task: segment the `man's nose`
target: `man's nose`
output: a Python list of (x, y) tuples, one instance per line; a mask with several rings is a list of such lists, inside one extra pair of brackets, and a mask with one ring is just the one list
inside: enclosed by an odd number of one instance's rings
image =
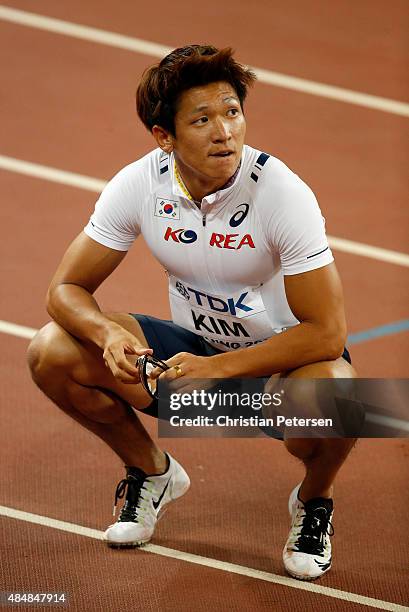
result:
[(221, 118), (217, 118), (215, 121), (213, 133), (213, 140), (219, 142), (224, 142), (231, 137), (231, 131), (230, 127), (229, 122)]

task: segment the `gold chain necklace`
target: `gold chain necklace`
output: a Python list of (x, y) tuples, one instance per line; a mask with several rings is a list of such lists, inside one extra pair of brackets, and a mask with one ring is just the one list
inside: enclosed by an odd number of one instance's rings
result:
[(183, 192), (190, 201), (194, 202), (193, 198), (187, 189), (180, 175), (176, 164), (176, 160), (174, 158), (174, 169), (175, 177), (179, 185)]

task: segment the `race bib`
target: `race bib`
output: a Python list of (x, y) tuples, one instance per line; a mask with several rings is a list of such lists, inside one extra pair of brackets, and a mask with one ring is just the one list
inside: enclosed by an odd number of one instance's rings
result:
[(248, 287), (231, 295), (222, 295), (210, 294), (186, 283), (173, 276), (169, 276), (169, 296), (173, 322), (201, 336), (211, 345), (223, 351), (233, 350), (250, 346), (263, 341), (282, 330), (274, 330), (267, 315), (259, 288)]

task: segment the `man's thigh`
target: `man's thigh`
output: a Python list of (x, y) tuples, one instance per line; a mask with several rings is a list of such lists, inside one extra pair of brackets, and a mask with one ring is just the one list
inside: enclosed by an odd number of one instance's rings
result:
[[(38, 334), (44, 361), (50, 366), (50, 372), (64, 372), (75, 382), (84, 386), (97, 387), (111, 391), (127, 402), (139, 408), (143, 408), (151, 403), (151, 398), (140, 384), (126, 384), (116, 380), (111, 371), (105, 364), (102, 350), (93, 343), (77, 339), (56, 323), (52, 321), (42, 329)], [(124, 313), (105, 313), (110, 320), (114, 321), (132, 333), (139, 342), (141, 347), (147, 347), (147, 342), (140, 325), (131, 315)]]
[[(105, 313), (108, 318), (124, 327), (139, 340), (141, 347), (151, 347), (155, 356), (163, 360), (167, 359), (180, 352), (187, 352), (198, 355), (209, 356), (220, 352), (203, 341), (201, 337), (169, 321), (160, 319), (147, 315), (119, 313)], [(126, 384), (116, 380), (104, 363), (101, 350), (94, 345), (83, 343), (81, 348), (82, 358), (77, 370), (75, 378), (81, 384), (96, 386), (112, 391), (136, 409), (141, 410), (152, 416), (157, 417), (158, 411), (157, 401), (152, 399), (140, 384)]]

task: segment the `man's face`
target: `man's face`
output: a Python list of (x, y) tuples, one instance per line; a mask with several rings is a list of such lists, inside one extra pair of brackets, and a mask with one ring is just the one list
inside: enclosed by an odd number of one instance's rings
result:
[(200, 180), (220, 182), (220, 186), (234, 174), (240, 162), (246, 127), (245, 119), (236, 92), (230, 84), (222, 81), (192, 88), (182, 93), (180, 97), (175, 118), (175, 130), (176, 136), (172, 138), (173, 149), (179, 166), (184, 173)]

